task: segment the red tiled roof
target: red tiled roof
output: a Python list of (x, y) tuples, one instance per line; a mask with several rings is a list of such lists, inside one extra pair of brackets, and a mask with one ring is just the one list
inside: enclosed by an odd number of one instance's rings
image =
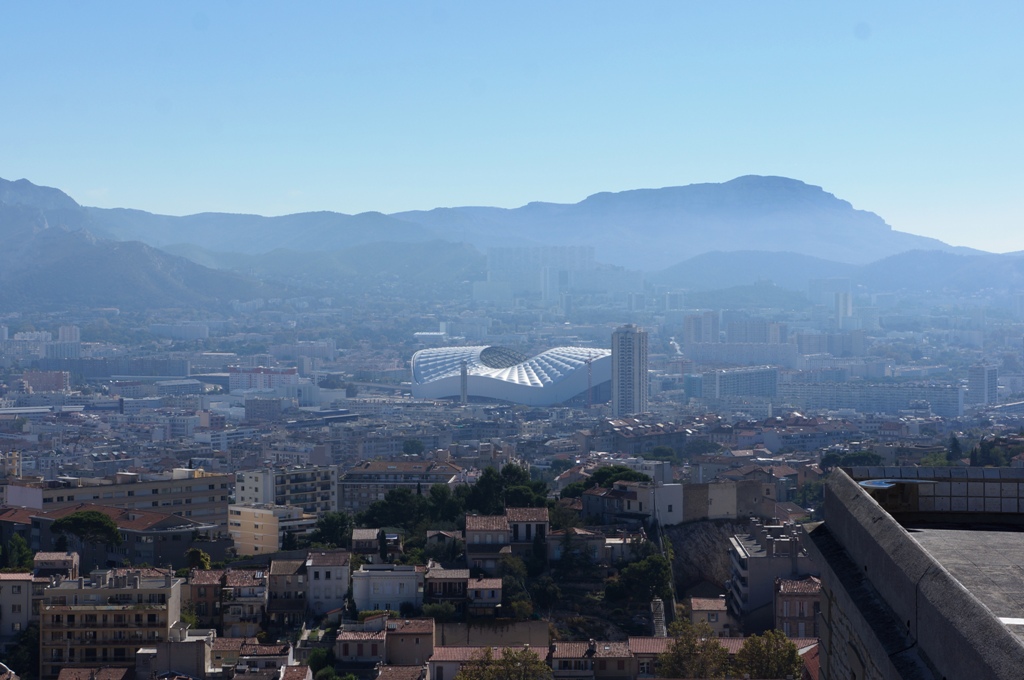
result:
[(494, 516), (468, 515), (466, 518), (466, 531), (508, 531), (508, 520), (505, 515)]
[(240, 656), (280, 656), (287, 655), (289, 651), (289, 645), (285, 644), (281, 645), (277, 644), (243, 644), (240, 650)]
[(218, 637), (213, 639), (212, 649), (216, 651), (238, 651), (246, 644), (254, 644), (258, 641), (253, 637)]
[(82, 503), (74, 506), (47, 511), (35, 511), (33, 517), (44, 517), (56, 520), (81, 511), (96, 511), (106, 515), (112, 519), (120, 529), (134, 531), (141, 531), (152, 528), (163, 522), (169, 522), (175, 525), (187, 528), (191, 526), (200, 526), (201, 523), (191, 519), (167, 513), (124, 508), (118, 508), (88, 503)]
[(286, 666), (283, 670), (282, 680), (306, 680), (306, 679), (310, 672), (309, 666), (303, 665), (297, 665), (295, 666)]
[(350, 555), (347, 551), (334, 550), (332, 551), (313, 551), (308, 554), (307, 561), (310, 566), (318, 567), (341, 566), (349, 565)]
[[(420, 680), (424, 671), (422, 666), (406, 666), (386, 665), (380, 667), (378, 676), (376, 680)], [(290, 680), (286, 678), (283, 680)]]
[[(482, 655), (487, 648), (486, 646), (453, 646), (449, 647), (435, 647), (433, 655), (429, 659), (430, 661), (439, 662), (451, 661), (460, 662), (472, 661)], [(505, 650), (516, 651), (523, 649), (523, 647), (514, 647), (492, 647), (492, 653), (495, 657), (499, 657), (503, 655)], [(537, 650), (532, 650), (542, 661), (543, 658)]]
[(589, 657), (594, 658), (619, 658), (631, 656), (630, 648), (626, 642), (597, 641), (592, 654), (590, 650), (590, 642), (552, 642), (553, 650), (551, 654), (552, 659), (572, 659)]
[(661, 654), (667, 651), (674, 638), (665, 637), (629, 637), (627, 643), (629, 648), (634, 654), (655, 655)]
[(390, 620), (386, 625), (388, 633), (411, 634), (432, 634), (434, 631), (434, 619), (430, 618), (419, 618), (421, 619)]
[(384, 639), (385, 635), (384, 631), (338, 631), (336, 640), (348, 641), (346, 640), (357, 641), (368, 640), (375, 641)]
[(58, 680), (129, 680), (135, 677), (134, 668), (122, 668), (98, 667), (91, 668), (62, 668), (58, 676)]
[(544, 508), (506, 508), (505, 515), (509, 522), (549, 522), (549, 514), (548, 510), (545, 506)]
[(809, 576), (805, 578), (796, 580), (786, 579), (777, 579), (775, 585), (776, 591), (782, 594), (813, 594), (821, 592), (821, 580), (813, 576)]
[[(228, 569), (225, 574), (225, 585), (229, 587), (260, 586), (265, 584), (266, 570), (262, 569)], [(263, 575), (257, 578), (257, 574)]]
[(726, 611), (727, 609), (725, 598), (701, 598), (695, 597), (691, 599), (691, 609), (695, 611)]
[(189, 576), (189, 583), (196, 585), (220, 585), (226, 571), (222, 569), (210, 570), (205, 570), (191, 569)]

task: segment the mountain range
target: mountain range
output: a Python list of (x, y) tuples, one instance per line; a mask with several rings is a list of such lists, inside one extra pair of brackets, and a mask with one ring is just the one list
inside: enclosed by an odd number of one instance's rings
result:
[(83, 207), (59, 189), (0, 179), (0, 234), (9, 246), (0, 252), (0, 282), (5, 287), (4, 306), (32, 303), (166, 306), (215, 304), (229, 299), (326, 290), (352, 290), (367, 284), (397, 285), (398, 294), (425, 297), (450, 293), (486, 275), (485, 252), (494, 246), (594, 246), (597, 261), (647, 272), (647, 280), (677, 287), (706, 290), (769, 280), (788, 289), (805, 290), (808, 278), (849, 277), (873, 289), (1010, 286), (1024, 280), (1024, 258), (949, 246), (941, 241), (894, 230), (879, 215), (858, 209), (818, 187), (783, 177), (744, 176), (727, 182), (595, 194), (575, 204), (531, 203), (518, 208), (460, 207), (386, 214), (371, 212), (352, 215), (323, 211), (273, 217), (215, 212), (176, 217), (136, 210)]

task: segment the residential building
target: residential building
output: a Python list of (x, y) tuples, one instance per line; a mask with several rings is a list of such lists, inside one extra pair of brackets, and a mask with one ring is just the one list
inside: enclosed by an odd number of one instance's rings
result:
[(466, 482), (462, 468), (451, 463), (439, 461), (364, 461), (347, 471), (337, 482), (338, 509), (353, 513), (364, 510), (373, 502), (384, 499), (388, 491), (403, 488), (425, 495), (434, 484), (444, 484), (453, 489), (457, 485)]
[(506, 508), (505, 514), (509, 530), (509, 539), (513, 554), (527, 556), (533, 553), (535, 541), (539, 541), (545, 549), (545, 560), (546, 558), (546, 542), (549, 529), (549, 517), (548, 508)]
[(333, 467), (319, 467), (315, 466), (301, 467), (296, 466), (289, 468), (268, 468), (238, 472), (236, 476), (235, 494), (237, 505), (260, 505), (267, 504), (297, 507), (308, 513), (328, 512), (337, 510), (337, 469)]
[(499, 563), (502, 557), (513, 554), (509, 542), (509, 524), (505, 515), (495, 516), (467, 515), (466, 520), (466, 558), (468, 567), (478, 569), (489, 575), (495, 574)]
[(422, 607), (424, 583), (426, 568), (421, 566), (384, 564), (378, 565), (364, 565), (352, 573), (352, 593), (356, 606), (360, 611), (375, 610), (383, 610), (398, 611), (403, 604), (416, 608)]
[(749, 525), (749, 534), (730, 536), (731, 575), (728, 585), (727, 599), (730, 614), (738, 620), (746, 633), (760, 633), (773, 625), (773, 609), (775, 582), (779, 578), (793, 579), (818, 573), (818, 569), (807, 553), (802, 540), (802, 530), (796, 525), (767, 525), (757, 518), (751, 518)]
[(612, 374), (611, 379), (612, 401), (612, 415), (618, 417), (646, 412), (648, 408), (648, 336), (646, 331), (631, 324), (616, 329), (612, 335)]
[(16, 641), (22, 631), (26, 629), (33, 618), (32, 598), (33, 594), (33, 574), (29, 572), (22, 573), (0, 573), (0, 652), (5, 650)]
[(298, 369), (293, 367), (256, 367), (228, 366), (229, 380), (229, 391), (234, 392), (245, 390), (270, 390), (286, 386), (295, 386), (299, 384)]
[(49, 511), (76, 506), (82, 503), (94, 503), (113, 507), (171, 513), (217, 527), (217, 533), (228, 536), (228, 498), (234, 479), (234, 475), (209, 473), (201, 469), (177, 468), (165, 473), (148, 473), (120, 472), (109, 477), (93, 478), (61, 477), (55, 480), (22, 477), (8, 480), (5, 490), (5, 504)]
[(991, 365), (978, 364), (968, 367), (968, 388), (966, 399), (967, 403), (982, 405), (995, 404), (998, 400), (998, 367)]
[(197, 618), (197, 627), (203, 629), (215, 628), (221, 630), (222, 623), (221, 610), (223, 598), (223, 592), (226, 571), (222, 569), (201, 570), (193, 568), (189, 573), (187, 586), (184, 590), (184, 600), (191, 605)]
[(237, 555), (260, 555), (272, 553), (281, 549), (288, 534), (306, 534), (314, 528), (317, 520), (316, 515), (304, 512), (302, 508), (287, 505), (257, 504), (244, 505), (234, 504), (229, 507), (229, 531)]
[[(187, 567), (186, 551), (195, 546), (209, 553), (218, 551), (210, 549), (212, 536), (218, 531), (216, 526), (165, 512), (120, 508), (88, 503), (80, 503), (73, 506), (36, 513), (32, 518), (32, 547), (43, 552), (51, 552), (59, 548), (58, 541), (67, 541), (69, 549), (78, 553), (84, 569), (135, 564), (169, 565), (175, 568)], [(107, 516), (117, 525), (122, 541), (120, 545), (84, 544), (75, 537), (59, 537), (51, 530), (55, 521), (78, 512), (97, 512)]]
[(732, 627), (725, 596), (716, 598), (708, 598), (690, 597), (689, 602), (689, 616), (691, 624), (705, 623), (709, 625), (716, 635), (723, 636), (730, 634)]
[(327, 550), (323, 551), (312, 551), (308, 554), (305, 564), (305, 569), (307, 584), (307, 604), (311, 612), (318, 616), (343, 607), (349, 591), (350, 571), (350, 553), (340, 550)]
[(802, 579), (776, 579), (774, 600), (775, 618), (774, 628), (783, 631), (787, 636), (802, 637), (819, 637), (818, 617), (821, 609), (821, 580), (813, 575)]
[(477, 616), (495, 616), (498, 612), (503, 598), (502, 579), (498, 578), (482, 578), (469, 579), (466, 585), (467, 610), (470, 615)]
[(307, 605), (307, 584), (306, 559), (274, 559), (271, 563), (269, 574), (267, 611), (269, 622), (273, 627), (288, 628), (301, 625), (304, 619)]
[(181, 593), (182, 581), (169, 573), (162, 574), (154, 570), (96, 570), (87, 579), (57, 580), (44, 590), (40, 633), (41, 677), (46, 680), (57, 678), (63, 668), (110, 666), (119, 667), (134, 667), (136, 653), (147, 644), (166, 640), (180, 627)]
[(427, 566), (424, 578), (424, 604), (437, 604), (447, 602), (455, 606), (457, 611), (463, 611), (467, 596), (467, 584), (470, 579), (470, 569), (446, 569), (431, 560)]
[(221, 611), (222, 628), (225, 635), (231, 637), (253, 637), (260, 631), (267, 609), (268, 573), (262, 569), (238, 569), (228, 568), (224, 576)]
[(633, 657), (627, 642), (597, 641), (592, 639), (588, 642), (557, 641), (550, 644), (549, 660), (555, 680), (562, 678), (571, 679), (583, 678), (604, 679), (625, 679), (634, 677), (636, 672), (634, 668)]
[(672, 525), (680, 523), (684, 518), (683, 489), (682, 484), (660, 484), (648, 482), (616, 482), (610, 488), (596, 487), (586, 490), (581, 497), (583, 508), (583, 516), (599, 518), (601, 524), (612, 524), (623, 523), (635, 526)]
[(421, 666), (425, 665), (434, 652), (435, 636), (435, 626), (433, 618), (419, 618), (417, 619), (405, 619), (387, 620), (386, 625), (385, 651), (387, 664), (406, 666)]

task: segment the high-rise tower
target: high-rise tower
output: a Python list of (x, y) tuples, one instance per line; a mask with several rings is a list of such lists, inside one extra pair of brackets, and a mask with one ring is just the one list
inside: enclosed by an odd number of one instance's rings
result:
[(632, 324), (627, 324), (615, 330), (612, 335), (612, 416), (617, 417), (646, 412), (648, 407), (648, 333)]

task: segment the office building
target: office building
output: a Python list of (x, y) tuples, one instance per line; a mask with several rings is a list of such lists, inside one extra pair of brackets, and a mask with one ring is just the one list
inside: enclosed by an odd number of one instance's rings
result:
[(986, 365), (975, 365), (968, 368), (968, 391), (966, 397), (967, 403), (982, 405), (995, 404), (997, 400), (998, 378), (998, 370), (996, 366)]
[(648, 406), (648, 333), (631, 323), (615, 330), (612, 335), (612, 415), (618, 417), (647, 412)]

